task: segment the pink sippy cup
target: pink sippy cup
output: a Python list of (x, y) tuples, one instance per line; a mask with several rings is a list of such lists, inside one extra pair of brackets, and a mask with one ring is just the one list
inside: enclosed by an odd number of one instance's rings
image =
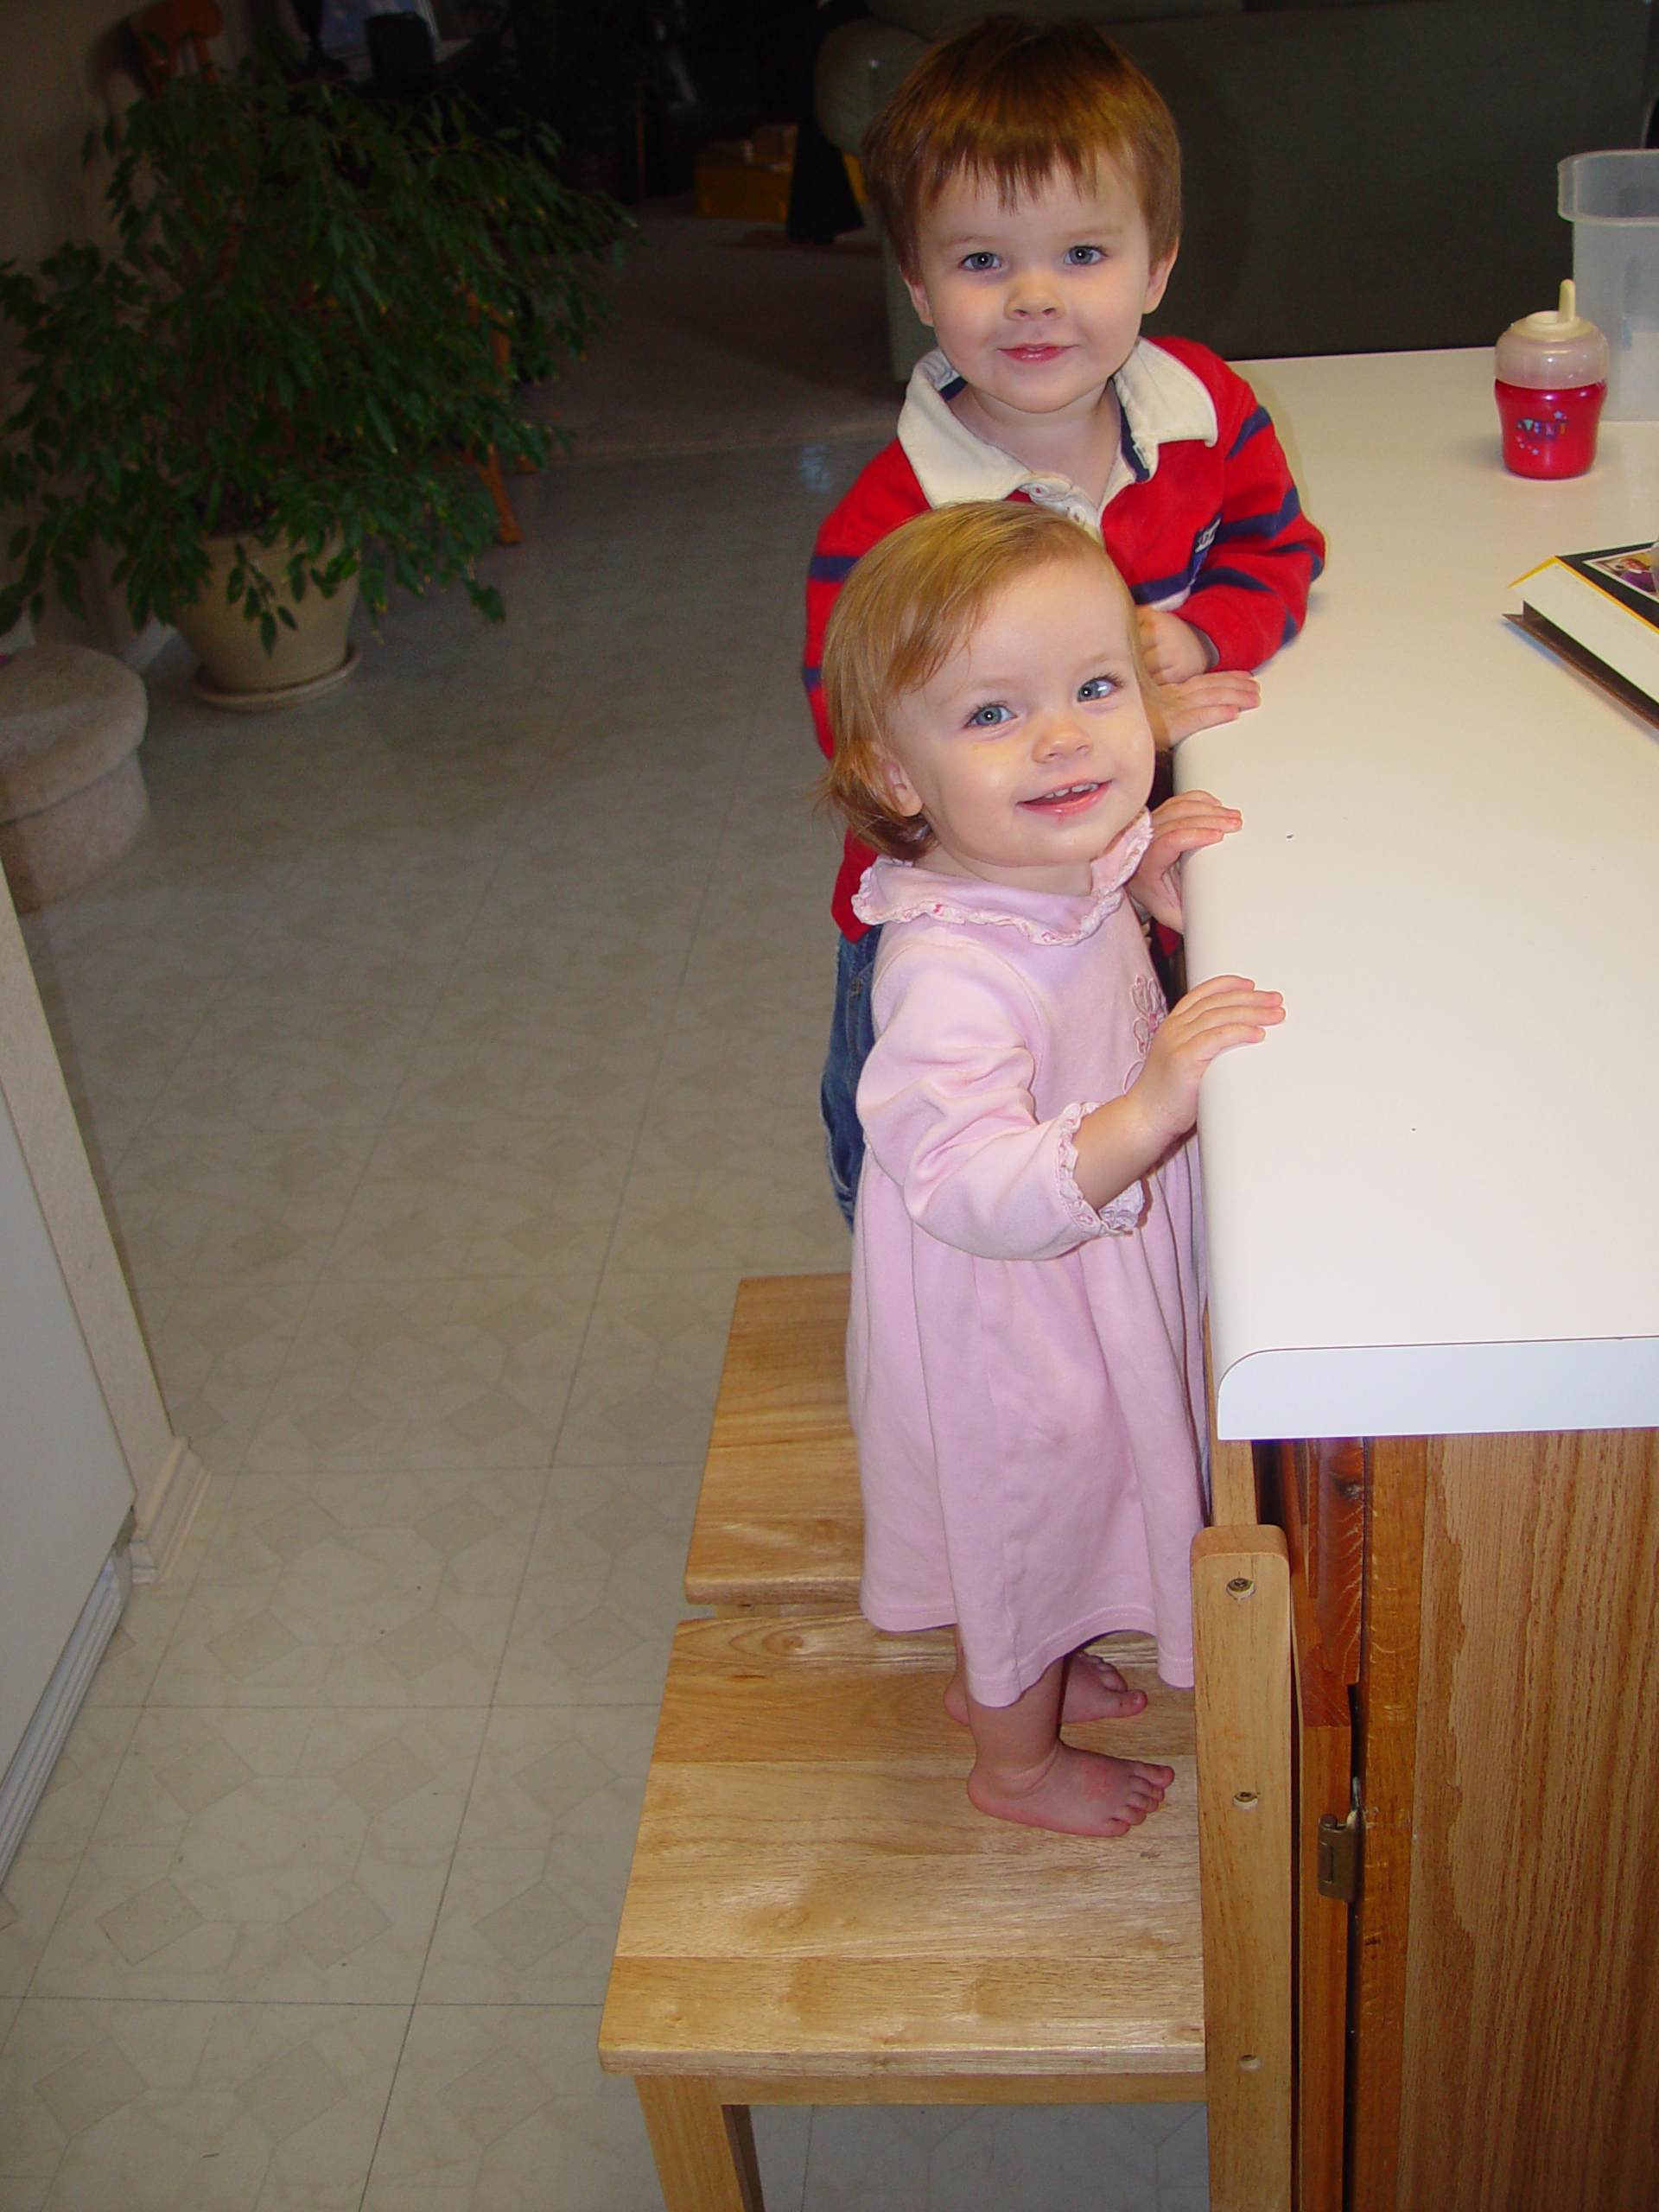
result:
[(1595, 325), (1577, 315), (1574, 283), (1569, 278), (1560, 287), (1559, 309), (1532, 314), (1515, 321), (1497, 342), (1495, 391), (1502, 427), (1503, 458), (1510, 472), (1531, 478), (1566, 478), (1585, 474), (1594, 461), (1599, 422), (1607, 388), (1609, 354), (1606, 339)]

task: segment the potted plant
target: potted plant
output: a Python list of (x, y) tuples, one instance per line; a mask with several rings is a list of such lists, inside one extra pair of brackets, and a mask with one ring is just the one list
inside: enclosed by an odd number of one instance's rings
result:
[[(0, 306), (20, 359), (12, 406), (0, 424), (0, 505), (19, 518), (8, 545), (13, 579), (0, 593), (0, 631), (44, 604), (46, 580), (78, 611), (81, 566), (101, 541), (136, 625), (153, 613), (192, 632), (214, 689), (234, 694), (342, 674), (351, 599), (383, 609), (392, 582), (417, 592), (461, 579), (481, 614), (498, 621), (505, 610), (474, 564), (493, 538), (497, 512), (478, 469), (489, 455), (541, 466), (556, 435), (524, 411), (514, 391), (583, 349), (602, 314), (601, 271), (627, 219), (612, 203), (561, 186), (545, 132), (495, 130), (456, 107), (391, 108), (331, 80), (289, 81), (264, 64), (224, 82), (180, 78), (87, 143), (89, 162), (103, 145), (115, 251), (72, 242), (31, 271), (0, 265)], [(296, 644), (319, 613), (333, 623), (320, 648)], [(229, 643), (209, 641), (214, 617)]]

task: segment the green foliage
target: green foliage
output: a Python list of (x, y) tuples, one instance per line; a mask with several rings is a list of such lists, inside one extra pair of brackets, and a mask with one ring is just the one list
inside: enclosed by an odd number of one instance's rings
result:
[[(290, 82), (252, 68), (228, 83), (180, 79), (87, 143), (112, 162), (107, 199), (119, 250), (68, 244), (32, 271), (0, 264), (0, 308), (22, 357), (10, 410), (0, 425), (0, 507), (23, 517), (7, 549), (17, 579), (0, 594), (0, 630), (43, 605), (46, 579), (78, 608), (78, 570), (97, 540), (111, 547), (134, 621), (173, 618), (196, 598), (208, 568), (205, 536), (232, 533), (239, 543), (228, 590), (271, 646), (284, 613), (251, 550), (282, 537), (298, 549), (286, 569), (290, 589), (332, 592), (355, 572), (372, 610), (384, 608), (391, 582), (416, 592), (461, 578), (481, 614), (501, 620), (500, 595), (474, 574), (475, 557), (494, 541), (495, 512), (472, 458), (546, 462), (555, 434), (521, 411), (513, 383), (542, 379), (585, 347), (603, 316), (601, 276), (627, 219), (608, 201), (567, 191), (556, 178), (546, 133), (493, 130), (459, 109), (391, 109), (331, 81)], [(494, 333), (511, 335), (511, 369), (497, 366)]]

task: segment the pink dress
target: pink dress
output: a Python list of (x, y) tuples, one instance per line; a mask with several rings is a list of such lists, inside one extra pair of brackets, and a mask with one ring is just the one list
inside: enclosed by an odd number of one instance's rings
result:
[(956, 1622), (976, 1700), (1008, 1705), (1063, 1654), (1112, 1629), (1152, 1631), (1163, 1678), (1179, 1687), (1193, 1681), (1188, 1554), (1205, 1518), (1208, 1471), (1202, 1351), (1203, 1230), (1195, 1147), (1191, 1139), (1099, 1212), (1077, 1191), (1072, 1138), (1084, 1114), (1124, 1092), (1137, 1077), (1166, 1005), (1124, 889), (1151, 836), (1145, 815), (1094, 866), (1091, 892), (1071, 896), (1014, 889), (880, 860), (867, 872), (855, 902), (862, 919), (884, 926), (872, 994), (877, 1038), (857, 1091), (868, 1147), (857, 1200), (847, 1367), (866, 1518), (861, 1609), (876, 1627), (895, 1632)]

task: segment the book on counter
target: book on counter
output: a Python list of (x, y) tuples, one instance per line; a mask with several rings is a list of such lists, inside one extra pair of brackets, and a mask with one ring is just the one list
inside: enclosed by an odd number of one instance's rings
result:
[(1659, 580), (1652, 564), (1656, 549), (1644, 543), (1554, 557), (1517, 580), (1514, 588), (1522, 592), (1522, 612), (1509, 620), (1659, 728)]

